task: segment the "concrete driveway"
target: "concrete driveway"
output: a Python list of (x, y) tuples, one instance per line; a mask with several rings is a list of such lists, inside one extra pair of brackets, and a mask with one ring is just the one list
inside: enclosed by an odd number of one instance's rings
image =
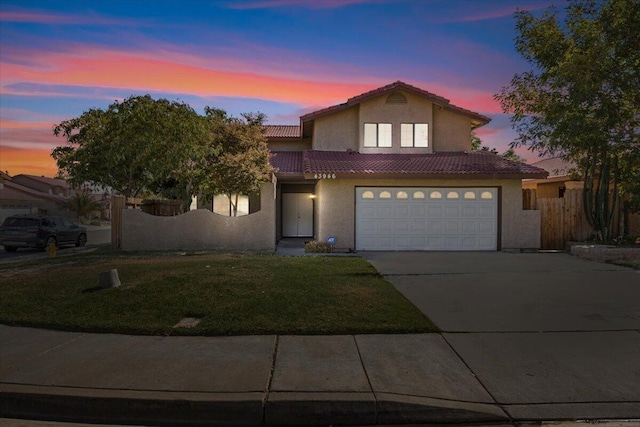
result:
[(567, 419), (640, 418), (640, 271), (578, 259), (566, 254), (516, 254), (496, 252), (448, 253), (376, 253), (363, 254), (390, 282), (444, 331), (443, 338), (471, 370), (491, 396), (515, 419)]
[(455, 332), (525, 332), (560, 331), (613, 331), (640, 330), (640, 272), (613, 265), (583, 260), (566, 254), (519, 254), (496, 252), (371, 252), (363, 254), (390, 282), (444, 331)]

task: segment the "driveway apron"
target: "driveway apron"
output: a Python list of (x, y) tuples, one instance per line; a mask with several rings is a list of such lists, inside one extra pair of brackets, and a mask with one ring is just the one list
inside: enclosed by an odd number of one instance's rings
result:
[(363, 255), (392, 284), (444, 331), (453, 332), (519, 332), (640, 330), (640, 272), (618, 266), (579, 259), (566, 254), (517, 254), (497, 252), (394, 252), (370, 252)]
[(513, 419), (640, 418), (640, 283), (640, 272), (622, 267), (579, 259), (566, 254), (524, 254), (492, 252), (371, 252), (362, 254), (378, 271), (442, 330), (444, 339), (471, 370), (488, 392)]

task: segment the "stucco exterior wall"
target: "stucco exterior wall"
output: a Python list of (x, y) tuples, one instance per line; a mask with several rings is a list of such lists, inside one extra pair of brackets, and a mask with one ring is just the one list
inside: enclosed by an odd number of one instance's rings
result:
[[(407, 154), (428, 153), (432, 152), (433, 137), (432, 102), (420, 97), (404, 92), (401, 93), (407, 98), (407, 104), (386, 104), (388, 95), (382, 96), (363, 102), (360, 107), (360, 113), (358, 126), (359, 132), (359, 151), (362, 153), (396, 153)], [(388, 148), (364, 147), (364, 123), (392, 123), (392, 147)], [(420, 148), (406, 147), (401, 147), (401, 123), (427, 123), (429, 126), (428, 132), (429, 146)]]
[[(357, 106), (335, 113), (315, 119), (312, 146), (313, 150), (334, 151), (343, 151), (349, 149), (363, 153), (395, 153), (408, 154), (429, 153), (437, 151), (470, 151), (471, 119), (433, 104), (430, 100), (405, 92), (400, 92), (407, 99), (407, 103), (387, 103), (388, 94), (364, 101)], [(364, 123), (392, 123), (392, 147), (364, 147)], [(402, 123), (427, 123), (429, 127), (429, 147), (400, 147)]]
[(559, 198), (559, 191), (560, 187), (565, 187), (564, 182), (551, 182), (549, 183), (538, 183), (536, 190), (536, 195), (538, 199), (543, 198)]
[(540, 248), (540, 225), (539, 212), (535, 214), (526, 213), (522, 209), (521, 181), (517, 179), (511, 180), (415, 180), (387, 179), (385, 180), (320, 180), (316, 186), (316, 228), (318, 240), (325, 240), (330, 235), (337, 237), (336, 248), (345, 249), (353, 249), (355, 245), (355, 186), (395, 186), (438, 187), (501, 187), (501, 248)]
[(434, 122), (433, 131), (433, 152), (452, 151), (470, 151), (471, 147), (471, 120), (467, 117), (436, 106), (433, 110), (433, 118)]
[(358, 151), (358, 106), (346, 110), (316, 119), (314, 123), (313, 141), (312, 142), (314, 150), (327, 151), (344, 151), (348, 149)]
[(274, 195), (274, 185), (270, 182), (263, 184), (261, 194), (261, 211), (249, 215), (235, 218), (222, 216), (205, 209), (200, 209), (171, 217), (152, 216), (137, 210), (123, 209), (122, 228), (122, 249), (126, 251), (143, 250), (219, 250), (242, 251), (246, 250), (257, 251), (275, 251), (276, 237), (276, 205)]
[(304, 139), (306, 140), (283, 141), (269, 141), (268, 146), (270, 151), (301, 151), (311, 149), (311, 139)]

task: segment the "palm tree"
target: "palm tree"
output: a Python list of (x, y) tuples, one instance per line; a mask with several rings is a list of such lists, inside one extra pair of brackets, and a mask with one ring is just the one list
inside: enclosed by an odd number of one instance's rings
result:
[(102, 205), (97, 201), (93, 199), (89, 193), (84, 190), (80, 190), (76, 194), (67, 201), (60, 204), (66, 209), (77, 214), (79, 218), (87, 219), (84, 217), (94, 211), (102, 210)]

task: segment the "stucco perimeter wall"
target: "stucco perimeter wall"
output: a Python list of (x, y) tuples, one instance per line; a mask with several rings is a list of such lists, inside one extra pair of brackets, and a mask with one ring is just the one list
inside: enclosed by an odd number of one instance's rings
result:
[(471, 148), (471, 119), (463, 115), (449, 111), (441, 107), (435, 106), (433, 110), (434, 129), (433, 132), (433, 152), (452, 151), (469, 151)]
[[(384, 180), (320, 180), (316, 186), (317, 239), (326, 241), (327, 237), (331, 235), (336, 237), (336, 248), (345, 249), (355, 249), (355, 186), (375, 186), (442, 187), (501, 187), (502, 197), (501, 213), (502, 217), (502, 234), (501, 245), (502, 249), (513, 248), (540, 248), (540, 224), (539, 211), (522, 211), (522, 203), (521, 180), (510, 180), (417, 180), (388, 179)], [(538, 212), (532, 215), (528, 212)]]
[(261, 197), (261, 210), (250, 215), (233, 218), (215, 214), (205, 209), (200, 209), (176, 216), (170, 217), (153, 216), (137, 210), (123, 209), (122, 249), (126, 251), (145, 250), (187, 250), (274, 251), (276, 242), (274, 189), (272, 183), (267, 183), (262, 186)]

